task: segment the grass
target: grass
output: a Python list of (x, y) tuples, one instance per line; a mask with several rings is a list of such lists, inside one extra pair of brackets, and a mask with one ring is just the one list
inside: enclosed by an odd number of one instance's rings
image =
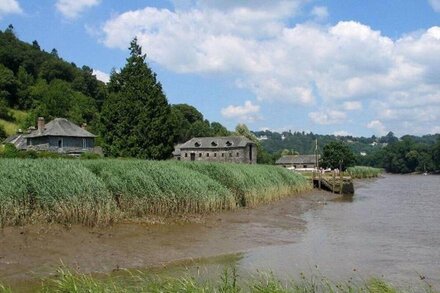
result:
[(46, 159), (0, 159), (0, 226), (9, 226), (37, 222), (52, 222), (64, 224), (107, 225), (121, 220), (157, 216), (169, 217), (192, 214), (201, 214), (236, 208), (242, 206), (254, 206), (310, 189), (312, 187), (303, 176), (277, 167), (271, 166), (207, 163), (189, 163), (173, 161), (153, 161), (108, 159), (92, 160)]
[[(373, 278), (367, 281), (358, 281), (334, 282), (322, 276), (307, 277), (302, 274), (299, 280), (283, 281), (277, 278), (271, 273), (262, 273), (245, 280), (239, 277), (234, 269), (224, 271), (222, 275), (213, 280), (206, 280), (201, 276), (195, 277), (188, 275), (174, 278), (154, 276), (143, 272), (136, 272), (122, 278), (114, 277), (96, 279), (90, 275), (75, 273), (67, 269), (63, 268), (58, 270), (56, 278), (44, 280), (38, 292), (118, 292), (213, 292), (236, 293), (240, 292), (277, 293), (291, 292), (293, 293), (338, 292), (356, 293), (354, 292), (385, 293), (412, 292), (424, 292), (431, 293), (435, 292), (429, 284), (425, 283), (415, 288), (401, 289), (381, 279)], [(0, 285), (0, 292), (12, 292), (12, 290)]]
[(0, 120), (0, 126), (2, 126), (8, 136), (13, 135), (15, 134), (20, 127), (19, 125), (27, 118), (28, 114), (28, 113), (23, 111), (12, 109), (9, 110), (9, 111), (14, 119), (14, 121), (8, 121), (1, 119)]
[(353, 167), (349, 167), (346, 172), (353, 178), (363, 179), (364, 178), (371, 178), (378, 177), (383, 171), (382, 169), (364, 166), (355, 166)]

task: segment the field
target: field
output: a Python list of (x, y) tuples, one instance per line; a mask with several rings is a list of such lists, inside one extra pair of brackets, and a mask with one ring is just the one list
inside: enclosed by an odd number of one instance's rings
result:
[(311, 189), (311, 186), (303, 176), (274, 166), (207, 163), (188, 163), (172, 161), (153, 161), (108, 159), (103, 160), (39, 159), (0, 159), (0, 226), (22, 225), (33, 222), (71, 224), (79, 223), (87, 226), (106, 225), (126, 219), (147, 218), (151, 216), (171, 217), (185, 215), (210, 213), (245, 206), (253, 206), (271, 201), (303, 191)]
[(382, 169), (364, 166), (356, 166), (352, 167), (349, 167), (346, 172), (353, 178), (359, 179), (368, 178), (378, 177), (383, 171)]

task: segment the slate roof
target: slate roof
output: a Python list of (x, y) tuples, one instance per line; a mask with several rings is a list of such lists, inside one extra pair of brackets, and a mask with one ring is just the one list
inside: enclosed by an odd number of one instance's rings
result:
[(10, 136), (3, 141), (4, 144), (8, 143), (13, 144), (14, 144), (17, 149), (22, 149), (26, 148), (26, 141), (23, 134), (17, 134)]
[[(282, 157), (276, 161), (276, 164), (314, 164), (316, 163), (316, 159), (315, 155), (287, 155)], [(319, 154), (318, 156), (318, 160), (320, 158)]]
[(30, 134), (25, 135), (25, 138), (31, 138), (47, 136), (58, 136), (73, 137), (92, 138), (97, 137), (84, 129), (64, 118), (56, 118), (45, 125), (45, 127), (43, 131), (36, 130), (31, 132)]
[(245, 147), (249, 144), (254, 144), (254, 142), (243, 136), (228, 136), (224, 137), (205, 137), (193, 138), (180, 146), (180, 149), (209, 149), (230, 148)]

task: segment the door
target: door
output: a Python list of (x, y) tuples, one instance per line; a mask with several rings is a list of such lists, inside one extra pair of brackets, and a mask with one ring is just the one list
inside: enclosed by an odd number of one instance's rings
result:
[(191, 153), (190, 155), (190, 159), (191, 161), (195, 161), (195, 153)]

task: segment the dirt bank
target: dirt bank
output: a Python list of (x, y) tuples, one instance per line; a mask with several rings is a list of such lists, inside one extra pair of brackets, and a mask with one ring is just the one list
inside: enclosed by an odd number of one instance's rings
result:
[(120, 268), (142, 268), (165, 265), (178, 260), (212, 256), (243, 251), (257, 247), (296, 242), (305, 228), (305, 223), (301, 216), (306, 210), (322, 207), (326, 201), (336, 197), (330, 193), (315, 191), (285, 199), (271, 204), (253, 209), (244, 209), (207, 216), (196, 223), (153, 224), (120, 224), (107, 228), (93, 229), (80, 226), (65, 227), (57, 225), (41, 226), (10, 227), (0, 230), (0, 281), (13, 286), (25, 282), (32, 282), (53, 273), (60, 264), (75, 268), (82, 272), (107, 272)]

